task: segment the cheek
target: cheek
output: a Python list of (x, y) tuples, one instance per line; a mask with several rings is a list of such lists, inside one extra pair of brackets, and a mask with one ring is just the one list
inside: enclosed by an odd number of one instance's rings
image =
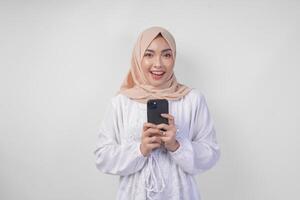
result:
[(141, 63), (141, 67), (142, 69), (145, 74), (149, 72), (151, 65), (149, 61), (144, 59), (143, 59)]
[(173, 68), (174, 64), (173, 60), (166, 60), (165, 62), (165, 66), (167, 73), (172, 73), (173, 72)]
[(143, 59), (141, 65), (142, 63), (142, 67), (145, 66), (143, 67), (148, 68), (150, 65), (151, 67), (151, 63), (152, 64), (150, 59)]

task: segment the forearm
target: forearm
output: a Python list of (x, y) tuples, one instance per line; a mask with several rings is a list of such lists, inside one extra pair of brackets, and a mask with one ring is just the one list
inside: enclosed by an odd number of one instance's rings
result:
[(113, 144), (108, 144), (100, 147), (95, 151), (96, 159), (96, 165), (98, 169), (104, 173), (126, 176), (137, 172), (141, 170), (147, 158), (143, 156), (143, 155), (140, 151), (140, 143), (130, 143), (132, 144), (119, 145)]
[(179, 140), (179, 146), (177, 150), (173, 152), (169, 151), (170, 154), (174, 161), (181, 167), (184, 172), (191, 174), (196, 174), (204, 171), (210, 168), (215, 164), (219, 157), (220, 152), (219, 148), (216, 144), (212, 145), (208, 144), (204, 142), (192, 142), (190, 141), (186, 138)]

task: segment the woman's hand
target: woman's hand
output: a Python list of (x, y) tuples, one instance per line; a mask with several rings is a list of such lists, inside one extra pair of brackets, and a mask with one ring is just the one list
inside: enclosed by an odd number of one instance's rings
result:
[(161, 137), (161, 132), (157, 127), (155, 124), (149, 123), (144, 123), (142, 136), (141, 141), (140, 149), (141, 153), (145, 156), (148, 156), (151, 152), (153, 150), (160, 147), (162, 143)]
[(166, 131), (160, 131), (161, 133), (161, 139), (163, 143), (164, 141), (164, 145), (166, 149), (173, 152), (177, 150), (178, 149), (180, 145), (176, 139), (176, 135), (177, 129), (175, 125), (174, 118), (172, 115), (168, 114), (161, 114), (161, 116), (168, 119), (169, 125), (165, 124), (160, 124), (156, 126), (159, 130), (163, 129)]

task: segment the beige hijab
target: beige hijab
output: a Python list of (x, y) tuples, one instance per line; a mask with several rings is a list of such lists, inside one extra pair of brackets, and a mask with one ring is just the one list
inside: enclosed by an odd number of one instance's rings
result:
[(160, 33), (163, 37), (168, 43), (172, 51), (174, 61), (176, 56), (176, 44), (174, 39), (172, 35), (165, 29), (161, 27), (150, 27), (142, 32), (139, 36), (132, 53), (131, 67), (125, 79), (122, 84), (118, 93), (124, 94), (131, 99), (141, 103), (146, 103), (150, 99), (158, 99), (177, 100), (186, 95), (191, 89), (191, 88), (177, 82), (174, 72), (172, 75), (165, 83), (158, 88), (151, 85), (147, 80), (142, 70), (141, 66), (141, 62), (145, 51), (155, 37)]

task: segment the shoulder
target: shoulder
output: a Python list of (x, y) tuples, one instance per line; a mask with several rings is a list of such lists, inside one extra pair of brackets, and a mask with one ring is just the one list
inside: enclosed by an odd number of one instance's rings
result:
[(113, 107), (118, 108), (123, 107), (127, 105), (132, 103), (132, 100), (130, 99), (126, 96), (122, 94), (116, 94), (115, 96), (111, 97), (111, 103)]
[(192, 88), (190, 92), (185, 96), (185, 99), (189, 101), (190, 103), (194, 104), (198, 104), (203, 102), (204, 100), (205, 102), (205, 96), (202, 91), (198, 90), (200, 89)]

